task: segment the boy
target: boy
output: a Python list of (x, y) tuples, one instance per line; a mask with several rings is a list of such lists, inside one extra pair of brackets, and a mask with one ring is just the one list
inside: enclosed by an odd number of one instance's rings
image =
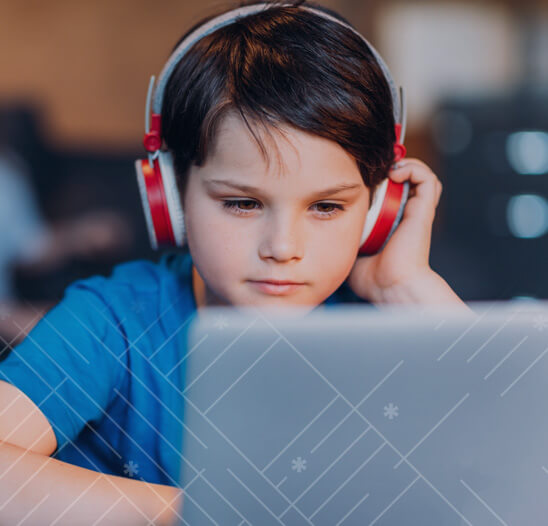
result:
[[(170, 76), (162, 109), (162, 137), (174, 157), (188, 239), (184, 251), (165, 254), (157, 264), (142, 260), (117, 265), (110, 277), (95, 276), (69, 285), (62, 301), (48, 313), (0, 367), (0, 485), (0, 522), (10, 523), (25, 517), (28, 524), (169, 524), (179, 511), (183, 497), (176, 485), (181, 463), (182, 402), (185, 330), (197, 310), (209, 305), (287, 305), (314, 306), (351, 299), (379, 304), (390, 302), (418, 303), (451, 302), (467, 308), (440, 276), (428, 267), (431, 228), (441, 190), (440, 182), (422, 162), (409, 159), (393, 170), (394, 120), (388, 84), (367, 46), (348, 29), (301, 9), (302, 1), (286, 6), (274, 4), (263, 12), (241, 19), (208, 35), (195, 44)], [(395, 181), (414, 184), (401, 223), (383, 251), (372, 257), (355, 259), (372, 191), (387, 175)], [(293, 285), (265, 283), (272, 280), (289, 282)]]

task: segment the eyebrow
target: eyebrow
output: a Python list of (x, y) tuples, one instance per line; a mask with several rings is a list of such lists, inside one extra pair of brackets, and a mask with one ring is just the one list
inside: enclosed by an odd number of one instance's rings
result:
[[(262, 191), (258, 188), (243, 184), (239, 184), (226, 180), (219, 180), (211, 179), (204, 182), (208, 186), (224, 186), (246, 192), (259, 194)], [(362, 185), (359, 184), (341, 183), (333, 187), (313, 193), (315, 197), (323, 197), (358, 188)]]

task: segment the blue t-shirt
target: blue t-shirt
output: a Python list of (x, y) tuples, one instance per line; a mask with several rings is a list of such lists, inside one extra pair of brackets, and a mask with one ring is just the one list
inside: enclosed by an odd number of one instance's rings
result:
[[(15, 385), (37, 404), (52, 426), (58, 446), (52, 456), (66, 462), (109, 474), (132, 477), (154, 483), (177, 486), (181, 467), (183, 388), (187, 330), (197, 311), (192, 286), (192, 259), (186, 246), (181, 251), (165, 252), (157, 263), (142, 259), (116, 265), (109, 277), (97, 275), (76, 281), (66, 288), (63, 299), (49, 311), (0, 365), (0, 378)], [(364, 302), (344, 282), (324, 303)]]

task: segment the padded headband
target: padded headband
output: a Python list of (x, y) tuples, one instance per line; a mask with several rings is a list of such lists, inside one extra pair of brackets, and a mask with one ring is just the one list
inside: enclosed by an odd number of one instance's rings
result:
[[(150, 104), (153, 97), (153, 113), (160, 115), (162, 108), (163, 98), (166, 85), (174, 69), (184, 55), (198, 40), (222, 27), (226, 26), (243, 17), (274, 7), (291, 7), (293, 4), (273, 4), (261, 3), (235, 9), (211, 19), (188, 35), (176, 48), (164, 66), (159, 76), (155, 89), (154, 85), (154, 77), (151, 78), (147, 99), (145, 124), (147, 133), (149, 129)], [(396, 123), (401, 125), (400, 143), (404, 142), (406, 118), (405, 104), (402, 87), (398, 90), (387, 66), (375, 48), (357, 31), (347, 24), (327, 13), (307, 6), (299, 6), (299, 9), (304, 9), (324, 18), (337, 23), (349, 29), (361, 38), (366, 44), (374, 56), (378, 64), (382, 70), (391, 90), (394, 118)], [(153, 87), (154, 95), (152, 96)]]

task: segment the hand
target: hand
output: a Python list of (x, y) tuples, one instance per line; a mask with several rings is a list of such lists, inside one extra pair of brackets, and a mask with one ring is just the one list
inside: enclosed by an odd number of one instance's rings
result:
[(389, 178), (395, 182), (401, 183), (408, 180), (410, 184), (409, 194), (401, 222), (381, 252), (373, 256), (358, 257), (347, 279), (352, 290), (361, 298), (376, 303), (382, 303), (386, 301), (387, 296), (398, 296), (393, 293), (394, 289), (412, 287), (413, 281), (436, 273), (429, 267), (429, 258), (432, 226), (442, 190), (442, 184), (428, 166), (417, 159), (404, 159), (389, 171)]

